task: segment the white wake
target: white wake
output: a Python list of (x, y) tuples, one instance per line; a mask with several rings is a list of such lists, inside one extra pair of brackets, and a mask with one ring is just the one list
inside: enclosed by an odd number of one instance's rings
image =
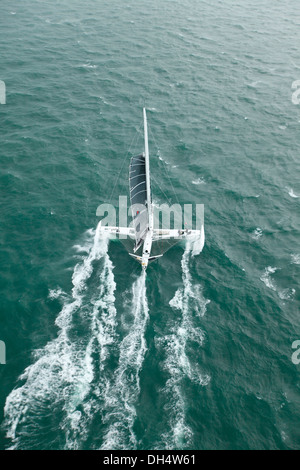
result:
[[(66, 414), (66, 418), (63, 424), (66, 435), (66, 443), (65, 447), (68, 449), (78, 449), (87, 437), (93, 419), (100, 412), (103, 398), (103, 394), (109, 381), (106, 371), (107, 360), (110, 358), (110, 350), (117, 341), (117, 335), (116, 331), (117, 323), (116, 318), (117, 312), (115, 306), (115, 297), (114, 293), (116, 288), (113, 271), (113, 266), (106, 250), (103, 260), (103, 265), (100, 276), (98, 291), (90, 301), (92, 307), (89, 311), (89, 316), (91, 320), (89, 340), (81, 360), (81, 365), (78, 369), (75, 383), (68, 401), (65, 406)], [(92, 359), (95, 355), (97, 358), (97, 363)], [(94, 398), (89, 396), (92, 391)]]
[(136, 449), (137, 445), (137, 440), (133, 428), (136, 416), (136, 410), (135, 406), (140, 392), (140, 373), (147, 348), (145, 338), (145, 333), (149, 314), (146, 293), (146, 276), (143, 271), (132, 287), (132, 301), (130, 314), (131, 318), (131, 322), (128, 333), (121, 342), (120, 347), (119, 363), (114, 375), (114, 379), (111, 384), (107, 387), (104, 406), (105, 418), (107, 425), (107, 430), (105, 434), (101, 448), (102, 450), (125, 449)]
[[(124, 308), (122, 342), (117, 333), (117, 313), (115, 305), (115, 283), (112, 263), (108, 254), (108, 240), (100, 238), (100, 225), (95, 231), (89, 230), (89, 241), (82, 246), (77, 245), (76, 250), (84, 255), (75, 267), (72, 276), (73, 289), (69, 296), (60, 289), (50, 291), (49, 298), (62, 300), (63, 306), (56, 320), (58, 331), (57, 337), (34, 354), (35, 362), (26, 368), (20, 379), (23, 383), (7, 397), (4, 412), (4, 426), (14, 449), (41, 448), (45, 441), (45, 448), (52, 447), (48, 437), (52, 435), (54, 448), (77, 449), (84, 448), (95, 423), (100, 426), (101, 449), (136, 449), (138, 444), (134, 429), (137, 414), (136, 407), (140, 392), (140, 375), (147, 349), (145, 337), (149, 313), (146, 289), (146, 276), (144, 272), (135, 280)], [(179, 448), (187, 445), (193, 435), (186, 423), (185, 412), (186, 404), (182, 382), (185, 377), (202, 386), (207, 385), (210, 378), (201, 372), (198, 366), (192, 364), (187, 351), (188, 341), (193, 341), (202, 344), (204, 335), (196, 322), (205, 312), (208, 301), (202, 295), (201, 286), (193, 284), (189, 266), (192, 257), (203, 249), (204, 237), (187, 245), (182, 260), (182, 287), (178, 289), (170, 303), (171, 307), (181, 312), (181, 320), (166, 337), (165, 348), (167, 355), (165, 366), (169, 376), (165, 389), (166, 394), (170, 397), (169, 415), (171, 431), (162, 437), (166, 448)], [(96, 289), (93, 283), (95, 274), (99, 276)], [(77, 332), (78, 325), (83, 328), (83, 335)], [(112, 369), (111, 359), (118, 361)]]
[(199, 317), (202, 317), (206, 311), (206, 306), (210, 301), (203, 297), (201, 286), (193, 284), (190, 269), (190, 262), (192, 257), (201, 252), (205, 241), (203, 240), (197, 242), (196, 246), (192, 243), (187, 243), (186, 248), (181, 261), (182, 273), (182, 286), (176, 292), (170, 303), (171, 308), (181, 311), (181, 321), (172, 330), (171, 334), (165, 337), (165, 345), (167, 356), (164, 366), (169, 375), (164, 392), (169, 399), (167, 407), (170, 417), (170, 424), (171, 430), (162, 436), (164, 444), (167, 449), (179, 449), (190, 445), (193, 434), (189, 426), (187, 425), (185, 415), (186, 403), (184, 395), (183, 379), (187, 378), (193, 382), (203, 386), (209, 385), (210, 377), (206, 374), (202, 373), (198, 364), (192, 364), (187, 351), (188, 343), (191, 341), (196, 342), (200, 347), (203, 343), (204, 339), (204, 334), (199, 326)]
[[(51, 414), (56, 410), (62, 411), (65, 418), (61, 424), (62, 432), (65, 433), (66, 447), (77, 448), (80, 430), (80, 439), (84, 438), (83, 427), (80, 413), (77, 409), (78, 405), (82, 403), (89, 392), (94, 373), (92, 355), (93, 345), (95, 341), (99, 342), (102, 357), (105, 358), (107, 345), (111, 342), (114, 335), (115, 323), (114, 294), (115, 286), (111, 262), (108, 256), (108, 240), (99, 238), (99, 225), (95, 231), (89, 230), (90, 240), (83, 249), (86, 253), (82, 261), (75, 266), (72, 277), (73, 288), (71, 298), (59, 290), (50, 292), (50, 298), (60, 298), (63, 302), (63, 307), (56, 320), (56, 324), (59, 328), (57, 337), (48, 343), (34, 354), (35, 362), (25, 369), (19, 380), (26, 382), (12, 391), (6, 400), (4, 411), (4, 426), (7, 431), (7, 437), (12, 440), (12, 448), (19, 448), (34, 447), (35, 442), (41, 444), (41, 427), (45, 417), (51, 418)], [(70, 338), (73, 316), (82, 309), (87, 288), (87, 282), (93, 271), (93, 262), (102, 258), (104, 262), (102, 273), (99, 300), (94, 303), (91, 324), (92, 334), (87, 345)], [(99, 320), (99, 311), (100, 307), (104, 312)]]

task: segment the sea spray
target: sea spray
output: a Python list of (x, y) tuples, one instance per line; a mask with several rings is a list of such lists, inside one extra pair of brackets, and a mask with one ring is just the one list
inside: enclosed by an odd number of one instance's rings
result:
[(12, 448), (34, 448), (41, 443), (41, 436), (46, 416), (47, 426), (51, 427), (52, 414), (55, 409), (58, 415), (60, 412), (70, 412), (70, 397), (74, 397), (74, 389), (80, 390), (79, 394), (81, 402), (88, 391), (88, 384), (92, 379), (92, 371), (89, 351), (81, 349), (80, 345), (70, 340), (69, 334), (72, 327), (72, 319), (75, 312), (81, 308), (87, 286), (87, 281), (92, 274), (94, 262), (107, 254), (108, 240), (99, 238), (99, 225), (95, 231), (89, 231), (89, 235), (93, 236), (92, 243), (89, 242), (86, 248), (87, 253), (82, 262), (77, 264), (74, 269), (72, 279), (73, 286), (71, 299), (61, 291), (50, 291), (50, 298), (60, 298), (63, 303), (63, 307), (55, 322), (59, 329), (57, 338), (47, 343), (45, 347), (34, 353), (35, 362), (25, 369), (19, 380), (24, 381), (23, 385), (13, 390), (6, 399), (4, 411), (4, 427), (7, 431), (7, 437), (12, 440)]
[(101, 449), (135, 449), (137, 446), (137, 440), (133, 429), (136, 416), (136, 404), (140, 390), (140, 373), (147, 348), (145, 338), (145, 333), (149, 314), (146, 293), (146, 275), (143, 271), (132, 287), (132, 302), (130, 311), (132, 320), (128, 333), (121, 342), (118, 368), (115, 372), (113, 383), (108, 387), (106, 391), (104, 412), (107, 425), (107, 430), (104, 437)]
[(192, 251), (192, 255), (193, 257), (199, 255), (202, 251), (204, 247), (205, 241), (205, 233), (204, 226), (202, 223), (200, 234), (200, 236), (196, 236), (194, 239), (187, 243), (186, 247), (186, 251), (187, 249), (189, 254), (191, 250)]
[(166, 336), (164, 340), (166, 352), (166, 358), (164, 366), (167, 371), (169, 376), (164, 391), (169, 400), (166, 408), (170, 416), (170, 424), (171, 430), (163, 435), (162, 438), (164, 445), (167, 449), (176, 449), (185, 448), (191, 445), (192, 435), (192, 431), (186, 422), (185, 414), (186, 406), (182, 381), (186, 378), (202, 386), (206, 386), (210, 380), (209, 376), (202, 373), (197, 365), (193, 365), (189, 357), (187, 350), (188, 343), (191, 341), (198, 343), (201, 347), (204, 339), (204, 334), (199, 326), (198, 319), (206, 313), (206, 306), (210, 301), (203, 297), (201, 286), (193, 284), (190, 269), (190, 265), (191, 257), (201, 252), (204, 244), (204, 235), (201, 240), (197, 240), (196, 246), (191, 242), (187, 242), (185, 251), (183, 255), (181, 263), (182, 271), (182, 282), (183, 286), (178, 289), (169, 304), (172, 308), (180, 311), (182, 316), (180, 323), (173, 327), (171, 334)]

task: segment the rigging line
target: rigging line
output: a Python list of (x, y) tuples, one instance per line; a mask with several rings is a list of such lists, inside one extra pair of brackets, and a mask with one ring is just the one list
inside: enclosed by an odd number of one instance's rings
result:
[(111, 193), (109, 200), (109, 203), (111, 203), (112, 197), (118, 181), (119, 179), (124, 166), (125, 160), (129, 159), (128, 158), (128, 156), (131, 152), (131, 149), (133, 146), (135, 138), (136, 140), (142, 124), (142, 121), (132, 140), (129, 148), (127, 153), (124, 158), (119, 172), (117, 177), (115, 180)]
[[(175, 191), (174, 187), (170, 178), (170, 175), (168, 169), (167, 171), (167, 166), (165, 162), (163, 160), (163, 166), (166, 174), (168, 178), (174, 193), (176, 199), (179, 205), (180, 205), (180, 203), (176, 192)], [(159, 150), (159, 146), (157, 144), (154, 134), (152, 132), (151, 126), (148, 126), (150, 129), (151, 136), (153, 139), (155, 143), (157, 149)]]
[(175, 191), (174, 187), (171, 180), (169, 173), (169, 172), (166, 168), (166, 171), (168, 178), (173, 190), (174, 194), (179, 205), (180, 205), (180, 203), (176, 192)]
[(171, 200), (166, 194), (163, 189), (162, 189), (157, 181), (153, 176), (153, 174), (151, 177), (152, 179), (157, 185), (162, 192), (165, 197), (170, 205), (171, 205), (172, 201)]
[[(135, 138), (137, 138), (138, 133), (139, 133), (143, 121), (141, 121), (141, 122), (138, 129), (135, 134), (131, 142), (131, 144), (128, 151), (123, 160), (121, 168), (117, 177), (115, 181), (115, 183), (109, 199), (109, 203), (111, 203), (112, 198), (114, 190), (118, 181), (122, 170), (124, 165), (125, 160), (128, 156), (130, 152), (132, 145), (133, 147), (133, 142)], [(107, 189), (109, 182), (109, 178), (108, 180), (104, 191), (106, 194), (106, 189)], [(93, 69), (93, 73), (95, 74), (95, 72)], [(107, 170), (110, 171), (115, 171), (113, 170)]]
[[(137, 145), (138, 137), (141, 136), (141, 128), (143, 125), (143, 121), (142, 119), (133, 139), (127, 154), (128, 156), (130, 152), (132, 154), (138, 153), (138, 151), (137, 150), (136, 153), (134, 148), (132, 152), (132, 148)], [(128, 183), (127, 179), (125, 184), (125, 179), (124, 178), (123, 187), (124, 189), (126, 184)], [(131, 172), (129, 167), (129, 169), (129, 179)]]

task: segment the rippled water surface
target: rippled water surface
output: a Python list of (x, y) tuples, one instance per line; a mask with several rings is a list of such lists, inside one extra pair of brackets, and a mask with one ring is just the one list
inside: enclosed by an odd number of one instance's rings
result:
[[(167, 0), (121, 1), (110, 0), (62, 1), (13, 0), (0, 6), (0, 79), (6, 82), (6, 105), (0, 105), (1, 281), (0, 339), (6, 343), (7, 364), (0, 367), (1, 448), (42, 449), (298, 449), (300, 442), (299, 365), (292, 363), (292, 343), (300, 338), (299, 301), (299, 205), (300, 105), (292, 103), (292, 83), (300, 78), (298, 1)], [(206, 244), (197, 257), (189, 245), (174, 247), (143, 274), (135, 260), (129, 257), (122, 244), (99, 238), (97, 206), (104, 202), (117, 203), (119, 194), (127, 195), (129, 155), (142, 150), (142, 106), (147, 106), (154, 202), (204, 203)]]

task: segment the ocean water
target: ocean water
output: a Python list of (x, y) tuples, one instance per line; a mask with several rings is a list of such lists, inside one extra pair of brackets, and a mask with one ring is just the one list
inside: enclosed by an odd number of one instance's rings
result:
[[(300, 366), (292, 362), (292, 343), (300, 338), (299, 298), (300, 106), (292, 102), (292, 83), (300, 78), (298, 0), (275, 2), (264, 0), (144, 0), (140, 2), (102, 0), (12, 1), (0, 5), (0, 79), (6, 83), (6, 105), (0, 105), (1, 281), (0, 338), (6, 345), (6, 365), (0, 365), (0, 448), (7, 449), (298, 449), (300, 444)], [(129, 155), (142, 149), (142, 106), (148, 108), (149, 134), (154, 200), (205, 204), (206, 244), (197, 257), (189, 245), (174, 247), (142, 275), (140, 267), (127, 253), (121, 243), (99, 239), (97, 208), (103, 202), (117, 203), (119, 194), (127, 194)]]

